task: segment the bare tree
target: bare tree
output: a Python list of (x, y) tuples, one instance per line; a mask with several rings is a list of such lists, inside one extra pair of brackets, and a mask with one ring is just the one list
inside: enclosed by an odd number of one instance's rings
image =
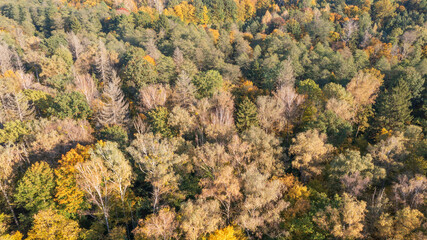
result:
[(220, 144), (210, 144), (208, 143), (195, 150), (194, 164), (197, 170), (196, 172), (202, 177), (199, 183), (203, 188), (202, 190), (201, 197), (208, 199), (213, 198), (222, 204), (222, 212), (229, 224), (233, 211), (233, 207), (234, 203), (243, 197), (240, 191), (241, 185), (240, 180), (232, 163), (233, 159), (225, 150), (224, 146)]
[(138, 227), (134, 229), (133, 233), (137, 236), (145, 237), (149, 239), (164, 239), (162, 240), (176, 239), (178, 236), (177, 229), (178, 225), (178, 221), (176, 219), (176, 215), (175, 211), (168, 208), (163, 208), (156, 214), (152, 214), (148, 216), (145, 220), (140, 220)]
[(286, 235), (286, 231), (282, 228), (280, 228), (280, 222), (281, 214), (290, 204), (283, 199), (286, 189), (286, 187), (279, 179), (269, 180), (269, 174), (261, 174), (255, 165), (250, 165), (245, 173), (242, 174), (243, 184), (243, 190), (244, 200), (242, 204), (240, 214), (237, 219), (239, 225), (252, 232), (260, 239), (264, 234), (272, 238), (275, 238)]
[(282, 131), (286, 125), (285, 120), (282, 115), (283, 111), (283, 106), (281, 101), (274, 97), (268, 96), (259, 96), (256, 102), (258, 109), (258, 119), (260, 126), (268, 132), (271, 133), (278, 131)]
[(0, 73), (4, 73), (8, 70), (12, 70), (13, 68), (13, 55), (9, 47), (5, 42), (1, 41), (0, 44)]
[(140, 89), (139, 94), (139, 96), (141, 103), (142, 108), (146, 111), (153, 109), (159, 106), (164, 106), (165, 103), (169, 94), (169, 89), (160, 84), (156, 84), (158, 85), (148, 85)]
[(418, 34), (417, 31), (415, 31), (411, 30), (413, 31), (407, 31), (403, 34), (401, 38), (402, 44), (402, 58), (405, 59), (408, 55), (410, 53), (410, 49), (413, 44), (417, 39), (418, 38)]
[(96, 58), (96, 66), (101, 79), (105, 84), (110, 78), (111, 76), (112, 78), (112, 67), (111, 63), (109, 59), (108, 53), (104, 43), (101, 39), (99, 39), (98, 48), (98, 52)]
[(349, 173), (340, 177), (340, 181), (343, 186), (345, 192), (346, 192), (352, 196), (356, 197), (360, 195), (364, 191), (371, 181), (371, 178), (362, 176), (359, 171), (354, 172), (356, 173)]
[(358, 26), (357, 22), (351, 19), (351, 20), (348, 21), (344, 23), (344, 34), (343, 39), (346, 44), (351, 40), (353, 34), (358, 31)]
[(109, 231), (109, 219), (108, 221), (109, 214), (111, 193), (113, 189), (109, 183), (109, 178), (108, 169), (104, 165), (100, 158), (91, 158), (89, 161), (82, 163), (77, 164), (76, 167), (77, 173), (76, 177), (78, 186), (88, 195), (90, 201), (96, 205), (102, 210), (108, 231)]
[(94, 81), (90, 74), (79, 74), (75, 73), (74, 79), (74, 83), (78, 91), (79, 91), (84, 94), (88, 103), (91, 104), (97, 95), (99, 94)]
[(25, 157), (25, 151), (23, 152), (18, 146), (10, 145), (5, 146), (0, 146), (0, 188), (2, 192), (11, 213), (17, 226), (19, 226), (19, 223), (13, 209), (11, 201), (8, 193), (13, 182), (15, 174), (17, 173), (16, 169), (23, 161)]
[(173, 58), (175, 64), (178, 70), (179, 69), (180, 69), (184, 62), (184, 57), (182, 51), (178, 48), (180, 47), (176, 47), (174, 51)]
[(144, 134), (148, 131), (148, 127), (146, 122), (145, 122), (141, 116), (137, 115), (133, 120), (133, 125), (136, 131), (136, 133), (140, 134)]
[(181, 71), (175, 84), (172, 95), (172, 100), (175, 104), (185, 108), (185, 107), (189, 107), (193, 105), (196, 101), (195, 96), (196, 88), (192, 82), (191, 78), (190, 77), (185, 71)]
[(280, 87), (274, 94), (274, 97), (280, 101), (281, 103), (282, 110), (281, 115), (283, 116), (285, 123), (285, 128), (288, 132), (290, 129), (290, 125), (294, 123), (298, 116), (302, 113), (302, 108), (301, 110), (300, 106), (304, 101), (305, 100), (303, 95), (298, 94), (292, 86), (282, 86), (284, 87)]
[(292, 62), (289, 58), (281, 63), (281, 68), (279, 71), (277, 78), (277, 85), (278, 89), (282, 88), (284, 86), (289, 86), (294, 87), (295, 83), (295, 76), (292, 64)]
[(163, 0), (149, 0), (149, 5), (154, 8), (160, 13), (162, 13), (164, 8), (164, 5)]
[(16, 93), (8, 93), (3, 95), (0, 99), (0, 100), (2, 107), (1, 111), (2, 111), (5, 118), (9, 120), (18, 120), (23, 121), (32, 118), (34, 115), (34, 109), (29, 103), (29, 102), (23, 92), (20, 92)]
[(396, 203), (401, 203), (405, 207), (409, 206), (412, 208), (416, 208), (425, 205), (427, 198), (427, 178), (421, 175), (417, 175), (413, 178), (409, 179), (406, 175), (401, 175), (398, 179), (398, 183), (394, 184), (393, 187), (394, 199)]
[(161, 56), (161, 52), (158, 49), (155, 43), (155, 39), (154, 37), (150, 37), (146, 43), (144, 45), (145, 48), (149, 56), (150, 56), (155, 60), (157, 61)]
[(215, 94), (212, 99), (212, 104), (213, 110), (212, 108), (211, 118), (212, 124), (216, 125), (220, 125), (229, 126), (234, 124), (233, 116), (234, 106), (234, 102), (231, 93), (227, 92), (221, 92), (216, 94)]
[(21, 89), (31, 89), (33, 87), (34, 81), (34, 76), (31, 74), (25, 74), (24, 71), (18, 70), (18, 73), (20, 77), (19, 80), (21, 87)]
[(113, 124), (118, 125), (122, 125), (126, 123), (128, 119), (128, 103), (124, 100), (124, 95), (120, 87), (120, 79), (114, 75), (111, 80), (107, 84), (103, 92), (104, 104), (98, 115), (98, 122), (102, 125), (108, 125)]
[(77, 35), (73, 32), (69, 32), (71, 33), (68, 33), (67, 37), (70, 49), (73, 54), (75, 59), (78, 59), (83, 51), (84, 50), (80, 40)]
[(108, 170), (109, 176), (109, 180), (114, 190), (118, 193), (123, 203), (125, 199), (126, 192), (131, 183), (132, 179), (132, 168), (129, 162), (125, 157), (123, 153), (119, 149), (117, 143), (109, 142), (105, 142), (103, 145), (99, 144), (96, 145), (92, 153), (92, 157), (96, 157), (101, 159)]
[(173, 141), (166, 139), (162, 139), (160, 135), (153, 135), (151, 132), (143, 135), (137, 134), (135, 139), (127, 150), (135, 160), (136, 163), (140, 170), (146, 174), (146, 181), (150, 182), (153, 187), (152, 194), (152, 202), (153, 212), (157, 212), (161, 203), (165, 198), (166, 195), (171, 194), (178, 189), (177, 177), (172, 167), (180, 161), (175, 155), (176, 145)]

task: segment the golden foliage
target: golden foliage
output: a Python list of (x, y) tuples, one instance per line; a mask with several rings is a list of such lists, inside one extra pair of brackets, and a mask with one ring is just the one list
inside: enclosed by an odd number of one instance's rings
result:
[(156, 65), (156, 63), (153, 57), (152, 57), (148, 55), (144, 56), (143, 59), (147, 61), (149, 63), (154, 66)]
[(164, 10), (163, 14), (173, 16), (180, 18), (183, 22), (188, 23), (198, 23), (199, 21), (200, 20), (196, 18), (196, 8), (192, 5), (187, 2), (188, 1), (184, 1), (179, 4), (173, 7), (174, 8), (169, 8)]
[(291, 200), (298, 200), (302, 198), (307, 198), (310, 194), (310, 192), (306, 186), (304, 186), (301, 182), (300, 183), (296, 177), (290, 174), (280, 178), (280, 179), (287, 188), (287, 197)]
[(89, 153), (90, 147), (81, 146), (79, 143), (76, 148), (72, 149), (68, 152), (58, 161), (60, 165), (55, 171), (56, 179), (56, 190), (55, 201), (61, 206), (62, 206), (65, 212), (72, 215), (77, 213), (77, 211), (81, 208), (84, 201), (84, 194), (77, 186), (75, 178), (76, 171), (75, 166), (77, 163), (81, 163), (86, 161), (89, 157)]
[(218, 30), (209, 28), (208, 31), (212, 36), (215, 43), (217, 43), (218, 40), (220, 35)]
[(212, 234), (209, 236), (208, 240), (243, 240), (247, 239), (242, 230), (233, 226), (228, 226), (224, 228), (216, 231)]
[(255, 4), (249, 0), (235, 0), (238, 9), (237, 11), (237, 15), (239, 20), (244, 21), (247, 19), (248, 19), (254, 15), (255, 11)]
[[(138, 10), (146, 13), (150, 16), (151, 20), (154, 21), (158, 19), (159, 17), (158, 11), (154, 8), (152, 8), (147, 6), (143, 6), (138, 9)], [(164, 11), (163, 13), (166, 15), (167, 15)], [(166, 8), (165, 11), (167, 10)]]
[(50, 210), (43, 210), (38, 213), (34, 216), (34, 224), (32, 228), (28, 234), (28, 240), (77, 240), (79, 236), (81, 230), (78, 225), (78, 223), (63, 216), (59, 214), (56, 211), (48, 209)]

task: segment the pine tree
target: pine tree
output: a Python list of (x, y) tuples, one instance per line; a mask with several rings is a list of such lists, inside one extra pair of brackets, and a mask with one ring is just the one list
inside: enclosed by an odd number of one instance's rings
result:
[(257, 109), (256, 105), (247, 98), (245, 98), (241, 104), (239, 106), (236, 119), (236, 126), (240, 131), (244, 131), (252, 126), (258, 126)]
[(105, 88), (103, 93), (105, 101), (103, 106), (99, 113), (98, 118), (98, 122), (102, 125), (122, 125), (127, 122), (128, 112), (128, 103), (125, 101), (123, 93), (120, 87), (120, 79), (114, 76)]
[(403, 127), (407, 123), (408, 123), (412, 120), (411, 111), (411, 94), (408, 87), (407, 83), (401, 80), (391, 91), (385, 92), (380, 102), (377, 110), (378, 114), (377, 121), (378, 119), (378, 128), (394, 129)]

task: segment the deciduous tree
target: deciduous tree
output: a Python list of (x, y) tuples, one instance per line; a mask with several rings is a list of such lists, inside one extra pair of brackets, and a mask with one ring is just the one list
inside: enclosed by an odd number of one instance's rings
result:
[(164, 202), (166, 196), (174, 193), (178, 188), (177, 176), (174, 171), (174, 165), (179, 163), (179, 159), (175, 156), (176, 144), (173, 140), (166, 139), (162, 139), (160, 135), (155, 135), (151, 132), (146, 134), (137, 134), (135, 140), (131, 142), (128, 151), (134, 159), (137, 165), (146, 175), (146, 181), (150, 182), (153, 187), (152, 196), (152, 204), (153, 212), (157, 212), (160, 207)]
[(59, 214), (55, 210), (47, 209), (39, 211), (34, 217), (34, 221), (33, 226), (28, 233), (28, 239), (35, 240), (78, 240), (81, 230), (77, 222), (69, 219)]
[(0, 146), (0, 187), (9, 209), (14, 219), (16, 225), (19, 226), (19, 224), (13, 208), (12, 201), (10, 197), (10, 192), (12, 188), (12, 184), (15, 176), (17, 172), (17, 168), (22, 164), (24, 160), (24, 156), (21, 149), (17, 146), (11, 145), (7, 145), (5, 146)]
[(61, 209), (72, 216), (78, 213), (78, 212), (83, 206), (85, 202), (84, 197), (84, 192), (78, 188), (76, 181), (75, 175), (77, 171), (75, 167), (78, 163), (83, 163), (89, 159), (89, 153), (90, 147), (85, 147), (77, 144), (76, 148), (72, 149), (65, 154), (59, 161), (59, 165), (57, 169), (55, 169), (56, 183), (56, 189), (55, 200), (58, 204)]
[(362, 232), (364, 227), (364, 223), (366, 208), (366, 202), (356, 200), (355, 198), (348, 195), (344, 193), (342, 198), (339, 203), (337, 207), (327, 206), (325, 209), (318, 212), (316, 214), (313, 218), (314, 222), (321, 228), (327, 231), (335, 237), (342, 238), (354, 239), (358, 238), (363, 237)]
[(292, 140), (292, 144), (289, 149), (290, 154), (294, 155), (294, 158), (292, 162), (292, 167), (296, 168), (300, 170), (303, 178), (306, 182), (310, 177), (316, 176), (322, 173), (323, 165), (327, 160), (334, 149), (332, 145), (326, 143), (327, 136), (323, 133), (320, 133), (316, 130), (308, 130), (308, 131), (300, 133)]
[(54, 207), (54, 202), (53, 200), (55, 184), (54, 179), (54, 175), (53, 171), (50, 167), (46, 162), (36, 162), (28, 169), (18, 183), (17, 190), (15, 195), (15, 199), (16, 203), (32, 213), (33, 214), (37, 213), (38, 211)]
[(180, 213), (182, 217), (180, 228), (185, 234), (185, 239), (195, 240), (204, 235), (211, 232), (216, 231), (222, 222), (220, 210), (220, 203), (215, 200), (205, 200), (199, 199), (196, 201), (187, 201), (182, 207)]
[(158, 213), (152, 214), (146, 217), (146, 219), (139, 221), (138, 227), (133, 230), (133, 232), (137, 239), (162, 239), (166, 240), (170, 239), (174, 239), (178, 237), (178, 231), (177, 233), (178, 223), (176, 217), (177, 217), (175, 211), (169, 208), (162, 208)]

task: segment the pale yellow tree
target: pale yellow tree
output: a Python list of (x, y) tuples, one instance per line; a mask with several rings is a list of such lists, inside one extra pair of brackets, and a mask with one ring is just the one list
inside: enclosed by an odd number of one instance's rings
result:
[(0, 189), (2, 192), (4, 198), (12, 215), (16, 225), (19, 226), (19, 224), (13, 208), (12, 201), (10, 197), (10, 192), (14, 178), (17, 173), (16, 169), (19, 165), (23, 163), (25, 155), (23, 153), (22, 149), (18, 148), (20, 146), (8, 145), (6, 146), (0, 146)]
[(198, 239), (203, 236), (218, 229), (218, 228), (222, 222), (220, 207), (220, 203), (215, 200), (207, 200), (199, 199), (196, 201), (189, 200), (181, 207), (180, 215), (182, 215), (180, 229), (185, 233), (185, 239), (194, 240)]
[(394, 217), (387, 213), (383, 213), (375, 224), (377, 230), (376, 235), (381, 238), (402, 240), (405, 239), (426, 239), (424, 238), (415, 238), (419, 232), (423, 236), (421, 227), (423, 222), (425, 218), (423, 214), (419, 211), (415, 209), (411, 209), (410, 207), (406, 207), (397, 211)]
[(330, 232), (334, 237), (348, 239), (355, 239), (363, 237), (362, 233), (364, 226), (363, 221), (364, 223), (366, 208), (366, 202), (357, 200), (353, 197), (344, 193), (339, 205), (337, 208), (328, 205), (325, 209), (318, 212), (316, 214), (313, 218), (313, 221), (321, 228), (325, 230)]
[(356, 103), (362, 106), (370, 105), (374, 103), (378, 93), (379, 89), (383, 82), (384, 75), (379, 71), (375, 69), (370, 69), (363, 71), (359, 71), (346, 86), (347, 90), (354, 96)]
[(111, 205), (110, 201), (112, 196), (113, 187), (109, 183), (109, 177), (108, 170), (105, 166), (101, 158), (95, 157), (83, 163), (78, 163), (76, 166), (77, 173), (76, 176), (78, 186), (85, 192), (87, 196), (89, 201), (98, 206), (101, 210), (103, 214), (108, 232), (109, 230), (109, 212)]
[(319, 133), (317, 129), (312, 129), (305, 132), (299, 133), (296, 138), (292, 139), (292, 144), (289, 149), (290, 154), (294, 155), (294, 158), (292, 162), (292, 167), (299, 169), (302, 175), (302, 178), (306, 181), (310, 178), (321, 174), (324, 167), (324, 163), (328, 160), (335, 148), (330, 144), (326, 143), (327, 137), (325, 133)]
[(152, 204), (153, 212), (157, 212), (159, 208), (168, 195), (175, 193), (178, 189), (178, 178), (174, 170), (174, 166), (182, 160), (175, 155), (176, 147), (176, 141), (167, 139), (162, 139), (161, 135), (155, 135), (151, 133), (146, 134), (137, 134), (135, 140), (130, 145), (127, 150), (133, 158), (140, 170), (146, 174), (145, 178), (147, 182), (150, 182), (153, 187), (152, 194)]
[(177, 230), (178, 224), (175, 211), (168, 208), (163, 208), (157, 213), (147, 216), (145, 220), (140, 220), (138, 226), (133, 232), (135, 235), (136, 239), (161, 239), (166, 240), (173, 239), (177, 238), (178, 234)]

